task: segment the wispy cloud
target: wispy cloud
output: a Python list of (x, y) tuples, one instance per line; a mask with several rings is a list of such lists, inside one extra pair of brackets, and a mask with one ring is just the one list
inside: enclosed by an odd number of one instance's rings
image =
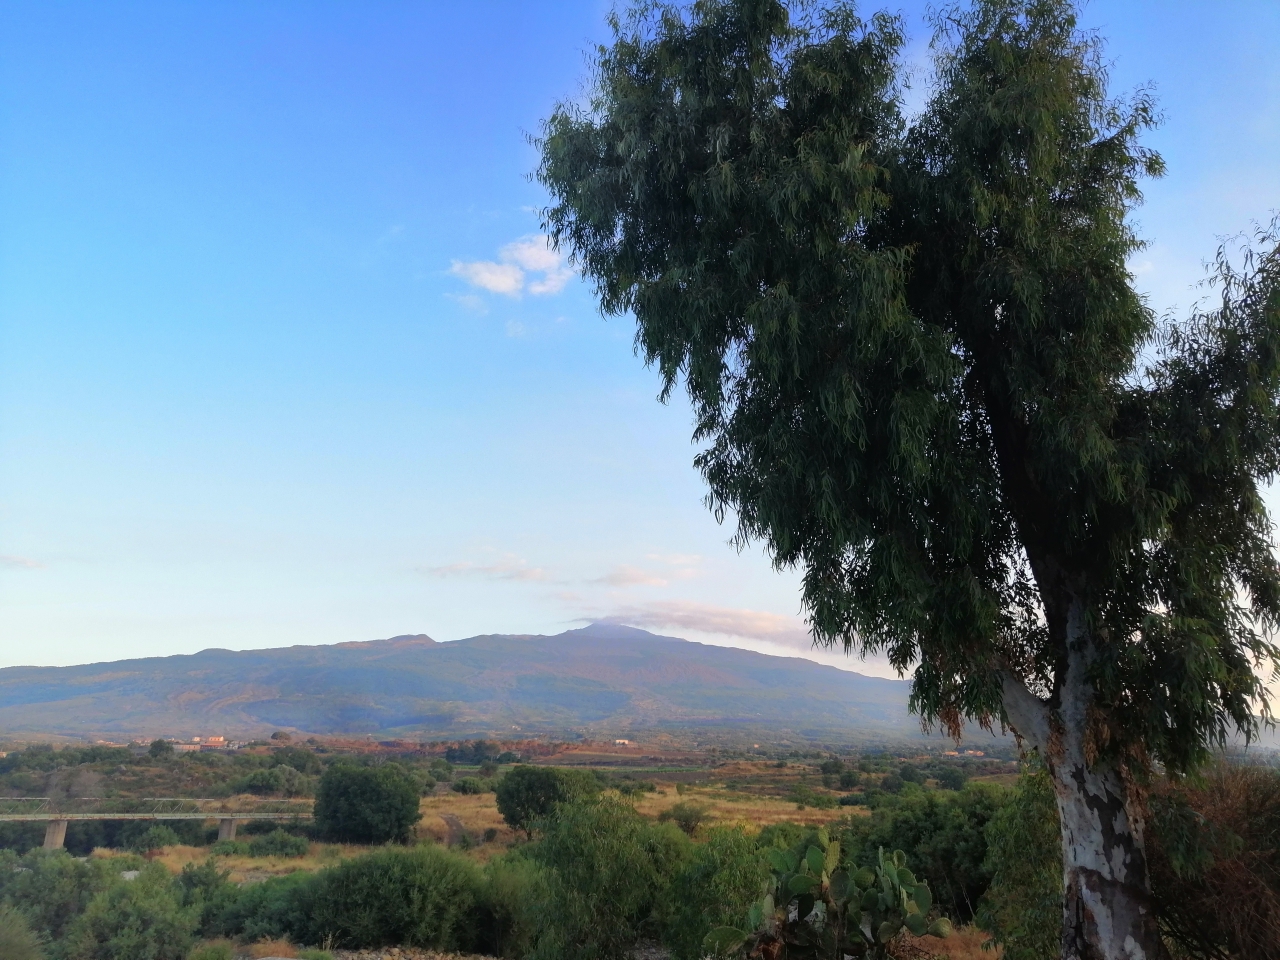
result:
[(39, 569), (44, 567), (44, 564), (36, 560), (24, 557), (8, 555), (0, 555), (0, 567), (20, 569)]
[(616, 587), (624, 587), (644, 585), (665, 586), (669, 581), (665, 578), (654, 575), (636, 567), (628, 565), (619, 565), (603, 576), (589, 581)]
[(450, 272), (475, 287), (510, 297), (519, 297), (525, 292), (535, 295), (547, 295), (559, 293), (574, 275), (558, 252), (553, 249), (547, 236), (535, 235), (522, 238), (504, 246), (498, 251), (498, 261), (452, 261)]
[(430, 576), (442, 578), (459, 577), (477, 577), (486, 579), (525, 582), (549, 582), (551, 578), (544, 569), (529, 566), (526, 561), (510, 556), (506, 556), (492, 563), (485, 564), (466, 561), (443, 566), (427, 568), (424, 572)]
[(802, 623), (795, 618), (767, 612), (745, 609), (721, 607), (690, 601), (655, 601), (655, 602), (624, 607), (603, 618), (592, 618), (643, 628), (676, 628), (710, 634), (758, 640), (804, 650), (812, 649), (812, 637)]

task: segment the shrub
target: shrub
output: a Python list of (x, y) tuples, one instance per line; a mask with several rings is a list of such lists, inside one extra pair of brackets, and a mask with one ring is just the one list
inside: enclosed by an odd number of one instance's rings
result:
[(1007, 788), (973, 783), (958, 793), (921, 790), (914, 786), (897, 797), (868, 793), (863, 799), (874, 811), (871, 817), (854, 819), (842, 838), (842, 847), (857, 852), (855, 859), (858, 866), (874, 867), (878, 848), (909, 851), (913, 870), (929, 884), (940, 910), (952, 918), (968, 922), (991, 879), (990, 869), (984, 864), (987, 854), (986, 825), (1010, 796)]
[(834, 809), (838, 804), (838, 799), (827, 794), (819, 794), (803, 784), (795, 786), (790, 799), (802, 807), (809, 806), (819, 809)]
[(372, 844), (408, 839), (414, 824), (420, 819), (418, 787), (402, 768), (391, 764), (371, 768), (337, 764), (329, 768), (321, 779), (314, 810), (315, 824), (322, 835), (341, 842)]
[(480, 870), (472, 860), (437, 847), (426, 846), (409, 849), (382, 849), (329, 868), (318, 874), (309, 907), (312, 918), (298, 938), (314, 942), (328, 942), (351, 947), (375, 947), (394, 944), (457, 951), (471, 947), (475, 938), (476, 911), (481, 885)]
[(63, 851), (34, 850), (20, 859), (12, 855), (0, 856), (0, 900), (22, 911), (32, 930), (52, 941), (62, 940), (71, 922), (82, 913), (95, 895), (109, 887), (121, 883), (119, 872), (136, 865), (128, 859), (78, 861)]
[(180, 839), (173, 829), (165, 825), (157, 824), (149, 827), (130, 841), (126, 848), (133, 852), (142, 853), (180, 844)]
[(935, 771), (935, 776), (941, 788), (958, 791), (963, 788), (968, 779), (967, 774), (960, 768), (953, 766), (945, 766)]
[(553, 816), (537, 824), (544, 835), (531, 855), (548, 870), (537, 908), (539, 927), (530, 960), (621, 960), (633, 946), (643, 923), (649, 919), (672, 878), (690, 854), (688, 840), (677, 830), (651, 827), (622, 800), (606, 797), (595, 802), (579, 801), (560, 805)]
[(494, 789), (492, 781), (476, 777), (463, 777), (453, 782), (451, 790), (463, 794), (474, 795), (489, 792)]
[(172, 744), (162, 739), (157, 739), (152, 741), (149, 747), (148, 754), (152, 759), (164, 759), (174, 757), (174, 749)]
[(225, 939), (202, 944), (195, 947), (189, 956), (188, 960), (234, 960), (234, 950), (231, 942)]
[(31, 929), (25, 917), (17, 910), (8, 904), (0, 904), (0, 958), (7, 960), (43, 960), (43, 955), (41, 938)]
[(595, 797), (600, 791), (600, 783), (587, 772), (557, 768), (521, 765), (512, 768), (498, 783), (495, 790), (497, 807), (505, 822), (513, 828), (523, 830), (531, 837), (534, 822), (549, 817), (558, 804)]
[(260, 796), (277, 795), (288, 797), (305, 796), (311, 792), (311, 780), (292, 766), (282, 765), (253, 771), (232, 782), (233, 791), (240, 793), (249, 793)]
[(480, 945), (496, 956), (507, 958), (524, 958), (531, 952), (539, 926), (536, 906), (544, 899), (545, 869), (521, 852), (493, 858), (485, 865), (482, 901), (488, 915), (488, 942)]
[(705, 805), (690, 801), (680, 801), (668, 809), (661, 812), (658, 818), (659, 822), (673, 821), (686, 835), (691, 837), (695, 834), (700, 826), (710, 818), (710, 808)]
[(255, 857), (301, 857), (308, 853), (310, 844), (307, 838), (294, 835), (277, 828), (272, 832), (253, 839), (248, 845), (249, 855)]
[(249, 856), (250, 845), (247, 841), (220, 840), (211, 845), (210, 850), (210, 855), (221, 856)]
[(674, 878), (663, 913), (663, 943), (670, 948), (674, 960), (700, 960), (705, 954), (703, 943), (708, 933), (716, 927), (742, 926), (751, 905), (759, 896), (761, 888), (769, 878), (769, 871), (755, 841), (738, 829), (718, 828), (711, 830), (706, 843), (695, 848), (692, 858)]
[(326, 950), (315, 948), (307, 948), (296, 951), (298, 960), (334, 960), (333, 954)]
[(860, 780), (860, 775), (857, 770), (847, 769), (839, 773), (838, 783), (840, 788), (846, 790), (851, 790), (859, 784)]
[(186, 864), (177, 880), (182, 906), (197, 906), (199, 913), (198, 932), (203, 936), (210, 936), (220, 931), (219, 919), (231, 909), (238, 897), (239, 888), (229, 880), (230, 871), (218, 869), (217, 861), (211, 858), (201, 865)]
[(990, 934), (1006, 960), (1051, 960), (1059, 955), (1062, 917), (1062, 873), (1058, 815), (1053, 790), (1047, 773), (1042, 769), (1023, 775), (1009, 800), (991, 819), (985, 830), (988, 850), (984, 865), (992, 880), (977, 909), (977, 924)]
[(69, 960), (184, 960), (193, 943), (199, 912), (194, 906), (183, 908), (168, 872), (156, 863), (145, 867), (137, 879), (112, 885), (94, 896), (83, 914), (73, 922), (67, 938), (66, 955)]
[(311, 906), (318, 875), (301, 871), (281, 877), (274, 877), (238, 888), (203, 928), (204, 936), (233, 936), (249, 941), (295, 936), (301, 939), (310, 928), (313, 914)]

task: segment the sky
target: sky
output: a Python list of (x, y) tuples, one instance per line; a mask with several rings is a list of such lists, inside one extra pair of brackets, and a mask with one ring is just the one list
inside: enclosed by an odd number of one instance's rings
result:
[[(761, 550), (737, 551), (703, 504), (686, 402), (657, 403), (658, 376), (633, 355), (633, 323), (600, 317), (589, 289), (541, 237), (535, 148), (528, 141), (558, 100), (582, 96), (588, 50), (608, 38), (607, 5), (596, 0), (431, 2), (73, 2), (10, 0), (0, 6), (0, 665), (77, 663), (200, 651), (328, 643), (423, 632), (444, 641), (485, 633), (554, 633), (606, 617), (671, 635), (814, 659), (876, 675), (893, 675), (887, 665), (809, 649), (795, 571), (776, 571)], [(1146, 140), (1169, 164), (1134, 220), (1149, 245), (1130, 266), (1156, 312), (1186, 312), (1217, 244), (1280, 209), (1280, 7), (1275, 1), (1094, 2), (1081, 18), (1107, 38), (1115, 93), (1153, 83), (1165, 123)], [(908, 104), (922, 102), (929, 54), (923, 3), (900, 4), (911, 39), (906, 55), (920, 77)]]

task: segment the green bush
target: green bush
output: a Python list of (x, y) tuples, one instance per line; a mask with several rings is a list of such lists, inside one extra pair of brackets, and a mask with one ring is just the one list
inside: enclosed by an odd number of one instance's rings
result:
[(240, 887), (208, 919), (202, 929), (203, 935), (236, 937), (249, 941), (287, 937), (303, 942), (307, 941), (313, 915), (312, 902), (319, 875), (303, 871)]
[(310, 843), (307, 838), (291, 834), (278, 828), (270, 833), (254, 838), (248, 845), (248, 855), (255, 857), (300, 857), (309, 853)]
[(908, 851), (916, 875), (928, 882), (941, 912), (967, 923), (991, 880), (991, 870), (984, 862), (987, 855), (986, 826), (991, 819), (1009, 798), (1009, 789), (987, 784), (969, 784), (962, 792), (925, 791), (913, 785), (896, 797), (872, 792), (865, 793), (863, 801), (874, 809), (871, 817), (853, 819), (841, 839), (843, 849), (855, 851), (855, 866), (875, 867), (878, 848)]
[(0, 957), (4, 960), (43, 960), (42, 942), (40, 937), (34, 932), (21, 912), (8, 904), (0, 904)]
[(232, 782), (232, 790), (237, 793), (248, 793), (260, 796), (277, 795), (285, 797), (295, 797), (309, 795), (312, 789), (312, 780), (290, 765), (280, 765), (274, 767), (255, 770)]
[(322, 836), (341, 842), (373, 844), (407, 840), (414, 824), (420, 819), (418, 786), (402, 767), (392, 764), (376, 767), (361, 767), (345, 764), (336, 764), (329, 768), (321, 779), (314, 810), (315, 823)]
[(197, 945), (189, 955), (188, 960), (234, 960), (234, 953), (233, 946), (229, 941), (221, 940), (216, 942)]
[(120, 871), (143, 865), (131, 858), (77, 860), (63, 851), (33, 850), (21, 859), (8, 852), (0, 855), (0, 900), (18, 909), (35, 932), (53, 942), (61, 940), (72, 922), (82, 913), (96, 894), (121, 882)]
[(248, 856), (250, 847), (249, 842), (245, 841), (220, 840), (212, 844), (210, 848), (211, 855), (222, 856)]
[(142, 853), (180, 844), (180, 839), (173, 829), (165, 825), (158, 824), (149, 826), (146, 830), (129, 841), (127, 849), (133, 852)]
[(1053, 789), (1046, 772), (1041, 769), (1023, 775), (1009, 800), (986, 825), (987, 855), (983, 866), (992, 878), (977, 910), (978, 925), (990, 934), (1006, 960), (1051, 960), (1059, 955), (1062, 918), (1062, 858), (1058, 816)]
[(755, 840), (738, 829), (721, 827), (710, 831), (707, 842), (696, 847), (691, 860), (676, 874), (662, 912), (663, 943), (671, 950), (673, 960), (700, 960), (705, 954), (703, 942), (712, 929), (729, 926), (743, 926), (752, 903), (757, 899), (770, 874)]
[(494, 784), (492, 780), (478, 777), (463, 777), (453, 782), (451, 789), (455, 792), (463, 794), (474, 795), (494, 791)]
[(550, 767), (521, 765), (513, 767), (497, 784), (495, 790), (497, 807), (505, 822), (513, 828), (523, 830), (531, 836), (533, 823), (550, 816), (558, 804), (595, 797), (600, 791), (600, 782), (588, 772)]
[(532, 949), (539, 926), (537, 906), (544, 898), (545, 868), (520, 852), (491, 859), (485, 866), (482, 898), (487, 914), (489, 935), (482, 946), (494, 955), (514, 960), (526, 957)]
[(326, 950), (315, 948), (308, 948), (297, 951), (297, 956), (298, 960), (334, 960), (333, 954)]
[(207, 937), (220, 932), (220, 918), (229, 912), (239, 897), (239, 887), (229, 881), (230, 871), (219, 869), (217, 861), (211, 858), (201, 865), (187, 863), (177, 880), (182, 906), (196, 906), (199, 911), (198, 933)]
[(539, 926), (530, 960), (623, 960), (659, 903), (664, 901), (670, 881), (691, 855), (689, 840), (674, 827), (664, 829), (647, 824), (627, 803), (607, 796), (595, 802), (581, 801), (559, 805), (553, 816), (536, 824), (543, 837), (530, 854), (548, 870), (537, 908)]
[(661, 812), (658, 818), (659, 822), (672, 822), (690, 837), (694, 836), (700, 826), (711, 818), (710, 808), (706, 805), (690, 801), (681, 801)]
[(166, 870), (157, 863), (146, 866), (134, 881), (116, 883), (95, 895), (84, 912), (73, 923), (68, 933), (65, 953), (68, 960), (184, 960), (193, 944), (200, 913), (194, 906), (182, 907), (175, 885)]
[(437, 847), (426, 846), (409, 849), (382, 849), (331, 867), (318, 874), (309, 905), (310, 917), (306, 931), (298, 931), (296, 938), (311, 942), (331, 942), (345, 947), (414, 946), (453, 952), (470, 948), (477, 935), (476, 912), (482, 886), (480, 868), (470, 859)]

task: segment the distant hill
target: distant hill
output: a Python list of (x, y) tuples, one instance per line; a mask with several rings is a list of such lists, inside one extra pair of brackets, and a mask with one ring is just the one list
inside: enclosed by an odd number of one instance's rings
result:
[(607, 735), (694, 728), (771, 732), (771, 741), (791, 735), (850, 742), (918, 736), (918, 721), (907, 713), (908, 682), (867, 677), (809, 661), (696, 643), (611, 624), (597, 624), (551, 636), (486, 635), (441, 644), (422, 634), (365, 642), (244, 651), (212, 649), (193, 654), (66, 667), (16, 667), (0, 669), (0, 735), (47, 733), (114, 738), (137, 735), (260, 734), (284, 727), (315, 734), (376, 734), (430, 739), (598, 732)]

